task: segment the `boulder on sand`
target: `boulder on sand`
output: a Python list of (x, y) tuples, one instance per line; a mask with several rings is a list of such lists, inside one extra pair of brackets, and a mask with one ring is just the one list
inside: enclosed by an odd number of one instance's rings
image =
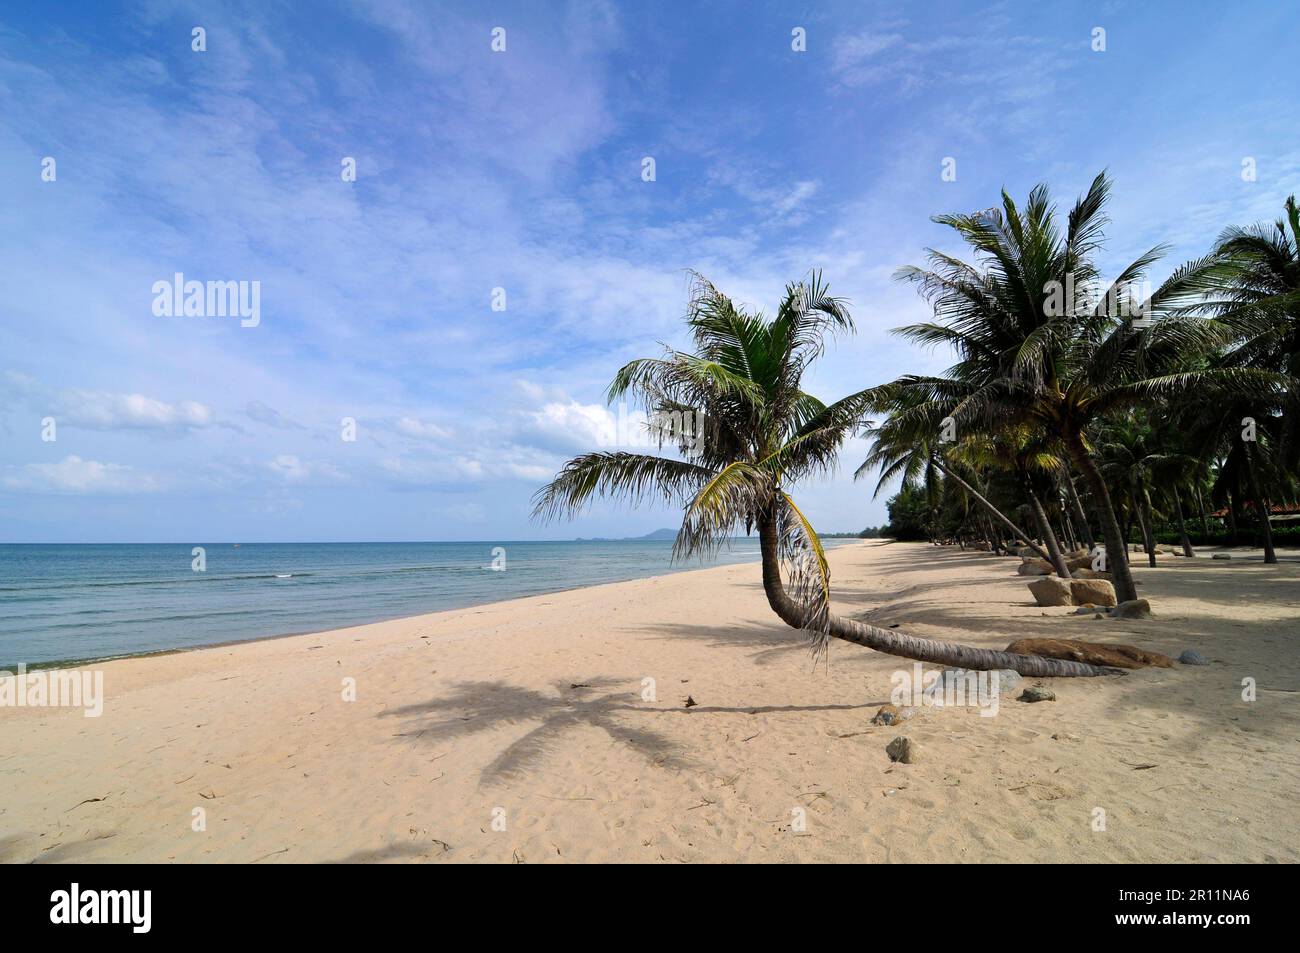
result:
[(1071, 589), (1073, 603), (1077, 605), (1116, 606), (1116, 596), (1112, 583), (1103, 579), (1072, 579), (1069, 584)]
[(1028, 587), (1038, 606), (1068, 606), (1073, 604), (1071, 582), (1050, 576), (1046, 576), (1027, 583)]
[(1022, 576), (1049, 575), (1053, 572), (1053, 567), (1045, 560), (1037, 558), (1028, 558), (1023, 560), (1017, 570), (1017, 574)]
[(1173, 659), (1160, 653), (1150, 652), (1128, 645), (1093, 643), (1079, 640), (1047, 638), (1030, 638), (1016, 641), (1007, 646), (1006, 651), (1012, 653), (1075, 661), (1102, 666), (1130, 669), (1152, 666), (1169, 668), (1173, 667)]
[(1145, 618), (1151, 616), (1151, 609), (1149, 601), (1145, 599), (1136, 599), (1120, 603), (1111, 610), (1111, 617), (1119, 619), (1130, 619)]
[(1071, 577), (1075, 579), (1101, 579), (1109, 581), (1112, 579), (1110, 572), (1103, 572), (1087, 568), (1072, 570)]
[(1084, 569), (1091, 570), (1093, 558), (1085, 553), (1084, 555), (1072, 555), (1066, 559), (1067, 568), (1072, 571)]
[(1016, 550), (1016, 555), (1025, 558), (1031, 558), (1038, 557), (1038, 553), (1033, 549), (1029, 547), (1021, 547)]

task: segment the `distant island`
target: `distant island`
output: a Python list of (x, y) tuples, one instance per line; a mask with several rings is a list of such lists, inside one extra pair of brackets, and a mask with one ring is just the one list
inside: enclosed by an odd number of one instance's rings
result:
[(602, 537), (584, 538), (580, 537), (575, 540), (580, 542), (585, 541), (660, 541), (665, 540), (670, 541), (675, 539), (677, 535), (677, 530), (663, 527), (642, 536), (632, 537), (612, 538)]
[[(661, 528), (641, 536), (616, 538), (600, 537), (587, 538), (579, 537), (574, 541), (596, 541), (600, 542), (615, 541), (671, 541), (676, 538), (678, 531), (670, 528)], [(884, 534), (883, 530), (887, 530), (887, 527), (870, 527), (862, 531), (852, 532), (818, 533), (821, 538), (875, 538)]]

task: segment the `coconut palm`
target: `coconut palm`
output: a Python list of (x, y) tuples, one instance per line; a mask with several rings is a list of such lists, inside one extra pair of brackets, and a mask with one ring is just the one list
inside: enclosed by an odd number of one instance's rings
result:
[(573, 515), (597, 497), (675, 501), (685, 508), (673, 551), (676, 558), (710, 554), (742, 528), (759, 533), (763, 585), (770, 606), (785, 623), (806, 632), (819, 653), (833, 637), (896, 656), (975, 669), (1013, 669), (1028, 676), (1105, 675), (1112, 670), (1076, 662), (987, 650), (906, 635), (837, 616), (830, 611), (830, 571), (819, 537), (790, 494), (799, 479), (828, 472), (844, 439), (858, 428), (871, 398), (867, 391), (827, 405), (802, 390), (803, 374), (822, 352), (828, 334), (853, 330), (845, 302), (830, 295), (817, 272), (808, 281), (789, 285), (773, 318), (745, 311), (701, 276), (694, 276), (688, 318), (695, 351), (666, 350), (662, 357), (633, 361), (619, 371), (607, 392), (610, 402), (628, 395), (639, 400), (653, 420), (674, 412), (699, 414), (703, 420), (702, 441), (668, 433), (663, 441), (693, 455), (686, 459), (621, 451), (592, 452), (573, 458), (535, 497), (535, 515), (544, 518)]
[(1211, 307), (1238, 338), (1223, 360), (1226, 365), (1266, 368), (1291, 377), (1284, 405), (1279, 449), (1283, 462), (1294, 470), (1300, 461), (1300, 398), (1295, 381), (1300, 378), (1300, 210), (1293, 195), (1284, 204), (1284, 217), (1269, 226), (1259, 224), (1246, 228), (1228, 227), (1217, 239), (1215, 253), (1221, 264), (1214, 270), (1215, 284)]
[(945, 457), (951, 447), (942, 440), (943, 421), (951, 402), (921, 401), (919, 390), (908, 387), (906, 378), (903, 382), (872, 389), (867, 395), (873, 410), (889, 414), (888, 420), (880, 426), (868, 426), (863, 433), (871, 442), (871, 451), (855, 472), (855, 480), (878, 470), (879, 476), (874, 493), (876, 497), (898, 477), (905, 486), (923, 485), (930, 487), (938, 482), (938, 474), (955, 483), (989, 515), (1042, 558), (1050, 561), (1050, 554), (1035, 542), (966, 477), (959, 472), (960, 467)]
[(929, 268), (901, 268), (898, 278), (915, 284), (934, 307), (935, 320), (898, 329), (905, 336), (924, 345), (952, 347), (960, 360), (943, 376), (913, 379), (929, 401), (956, 397), (949, 413), (960, 431), (994, 434), (1007, 427), (1028, 426), (1058, 441), (1087, 484), (1106, 546), (1108, 564), (1120, 601), (1137, 598), (1123, 539), (1106, 480), (1095, 460), (1089, 429), (1111, 414), (1161, 398), (1173, 399), (1215, 382), (1245, 392), (1275, 388), (1276, 376), (1251, 368), (1188, 368), (1191, 358), (1223, 342), (1225, 329), (1180, 310), (1207, 290), (1212, 258), (1184, 264), (1151, 295), (1145, 295), (1144, 272), (1163, 252), (1162, 246), (1151, 249), (1126, 266), (1109, 285), (1102, 286), (1094, 259), (1100, 247), (1110, 186), (1103, 172), (1071, 209), (1062, 232), (1045, 185), (1034, 187), (1022, 211), (1004, 190), (1001, 207), (971, 214), (938, 216), (935, 220), (954, 229), (979, 257), (974, 265), (932, 249)]

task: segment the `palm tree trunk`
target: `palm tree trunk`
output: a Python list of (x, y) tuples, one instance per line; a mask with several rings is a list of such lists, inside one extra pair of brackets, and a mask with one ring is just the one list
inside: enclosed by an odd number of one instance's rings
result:
[(1081, 525), (1081, 530), (1088, 549), (1091, 551), (1095, 545), (1095, 541), (1089, 521), (1073, 483), (1073, 478), (1067, 474), (1064, 482), (1077, 517)]
[(1274, 548), (1271, 526), (1270, 507), (1261, 492), (1253, 456), (1242, 441), (1251, 495), (1254, 499), (1263, 534), (1264, 560), (1265, 564), (1277, 564), (1277, 558)]
[(1176, 506), (1176, 513), (1181, 543), (1185, 556), (1190, 558), (1195, 556), (1195, 552), (1192, 545), (1187, 531), (1180, 493), (1176, 485), (1173, 487)]
[(1070, 579), (1070, 572), (1066, 564), (1057, 538), (1039, 498), (1026, 478), (1024, 482), (1024, 489), (1030, 500), (1031, 506), (1040, 534), (1044, 540), (1049, 554), (1049, 559), (1058, 575), (1065, 579)]
[[(1010, 669), (1030, 677), (1077, 677), (1123, 674), (1122, 670), (1076, 662), (978, 648), (944, 641), (915, 637), (829, 614), (827, 631), (833, 637), (887, 654), (936, 664), (978, 670)], [(782, 621), (795, 628), (802, 628), (802, 621), (806, 616), (799, 605), (787, 594), (780, 576), (776, 520), (769, 514), (759, 518), (759, 528), (763, 584), (770, 606)]]
[(1105, 481), (1099, 469), (1089, 456), (1078, 432), (1068, 432), (1066, 436), (1067, 449), (1075, 465), (1083, 476), (1090, 489), (1106, 548), (1107, 564), (1119, 603), (1137, 599), (1136, 591), (1128, 562), (1126, 548)]
[(1013, 522), (998, 510), (984, 497), (965, 481), (936, 458), (933, 463), (945, 476), (953, 480), (960, 486), (974, 499), (994, 518), (1003, 524), (1012, 531), (1016, 538), (1032, 549), (1042, 558), (1050, 561), (1048, 553), (1028, 538), (1026, 534)]
[(1149, 491), (1145, 483), (1141, 481), (1140, 486), (1142, 497), (1142, 502), (1144, 514), (1143, 521), (1144, 543), (1150, 567), (1155, 569), (1156, 563), (1156, 557), (1154, 533), (1154, 517), (1150, 500)]
[(1210, 537), (1208, 521), (1208, 516), (1204, 502), (1203, 494), (1199, 484), (1196, 488), (1197, 501), (1200, 513), (1200, 519), (1203, 536), (1207, 545), (1210, 545)]

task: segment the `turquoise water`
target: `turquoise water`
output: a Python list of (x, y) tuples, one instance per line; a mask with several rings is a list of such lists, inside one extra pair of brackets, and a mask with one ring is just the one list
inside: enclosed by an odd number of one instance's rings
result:
[[(0, 667), (101, 658), (322, 630), (694, 568), (701, 563), (672, 564), (667, 541), (573, 542), (250, 544), (205, 544), (206, 572), (192, 570), (192, 545), (169, 544), (37, 545), (0, 544)], [(740, 538), (708, 565), (758, 560), (758, 540)], [(495, 546), (505, 550), (505, 571), (492, 570)]]

